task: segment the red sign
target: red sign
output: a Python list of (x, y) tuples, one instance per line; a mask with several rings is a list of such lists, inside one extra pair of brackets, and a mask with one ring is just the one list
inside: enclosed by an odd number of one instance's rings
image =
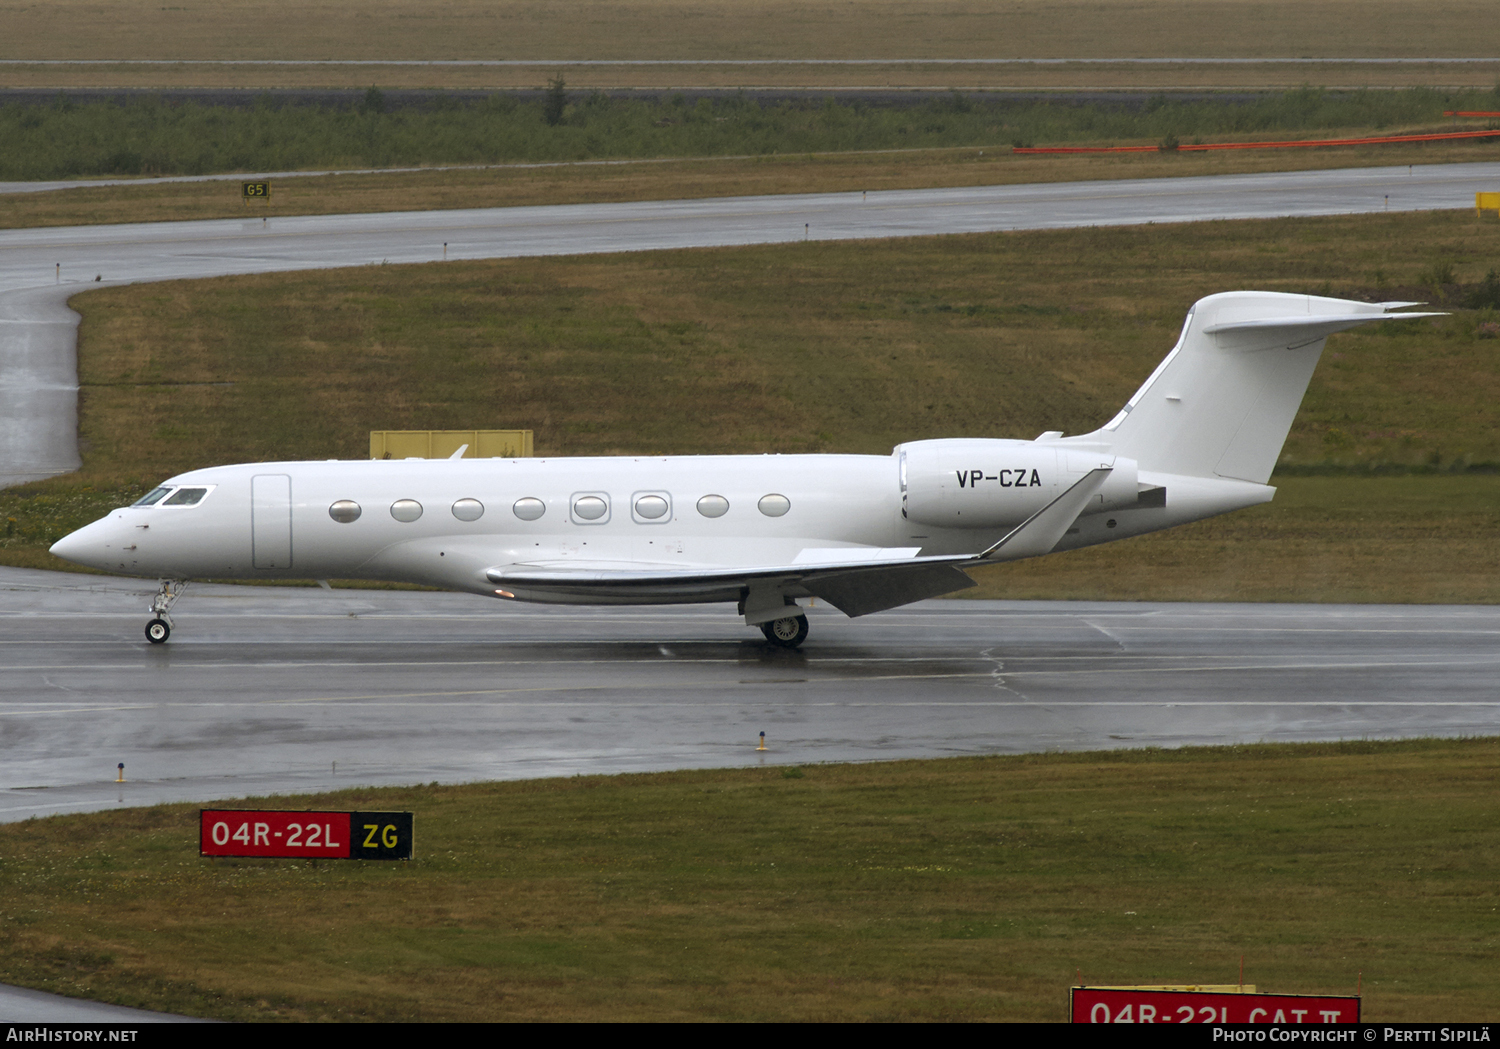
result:
[(350, 855), (350, 813), (344, 812), (255, 811), (244, 810), (201, 810), (200, 852), (208, 856), (346, 858)]
[(1263, 1023), (1286, 1024), (1324, 1023), (1359, 1023), (1361, 1001), (1359, 997), (1172, 991), (1075, 987), (1071, 991), (1071, 1020), (1075, 1023)]

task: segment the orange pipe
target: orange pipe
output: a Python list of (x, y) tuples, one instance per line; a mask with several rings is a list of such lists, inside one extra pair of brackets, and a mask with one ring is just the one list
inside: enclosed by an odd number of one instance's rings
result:
[[(1436, 141), (1500, 136), (1500, 130), (1483, 130), (1419, 135), (1387, 136), (1334, 140), (1307, 140), (1263, 142), (1198, 144), (1178, 145), (1176, 152), (1240, 149), (1253, 149), (1315, 147)], [(1015, 147), (1012, 152), (1019, 154), (1104, 153), (1127, 152), (1153, 152), (1162, 151), (1159, 146), (1115, 146), (1111, 147)]]

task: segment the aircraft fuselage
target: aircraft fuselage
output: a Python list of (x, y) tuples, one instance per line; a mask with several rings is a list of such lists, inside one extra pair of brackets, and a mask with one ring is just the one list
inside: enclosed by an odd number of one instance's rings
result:
[[(495, 565), (597, 563), (684, 567), (793, 564), (808, 551), (918, 548), (922, 555), (977, 554), (1053, 499), (1072, 476), (1065, 451), (1032, 442), (966, 439), (905, 444), (890, 456), (808, 455), (343, 461), (246, 464), (191, 471), (162, 483), (173, 491), (208, 489), (195, 503), (123, 506), (57, 544), (58, 555), (101, 569), (145, 577), (252, 579), (358, 578), (413, 582), (490, 595), (497, 589), (483, 573)], [(1228, 505), (1137, 508), (1134, 472), (1127, 499), (1112, 506), (1101, 500), (1091, 517), (1109, 511), (1113, 528), (1101, 519), (1094, 542), (1153, 530), (1269, 498), (1270, 490), (1223, 492)], [(1065, 545), (1085, 545), (1080, 533)], [(725, 600), (715, 593), (692, 600)], [(903, 492), (903, 458), (909, 475)]]

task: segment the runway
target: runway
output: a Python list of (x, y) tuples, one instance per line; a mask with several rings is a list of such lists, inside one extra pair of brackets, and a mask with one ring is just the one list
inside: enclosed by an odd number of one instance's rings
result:
[(1500, 164), (1462, 164), (1143, 180), (1130, 180), (565, 206), (210, 221), (0, 231), (0, 486), (71, 471), (80, 465), (76, 439), (76, 315), (65, 306), (68, 298), (92, 285), (396, 263), (760, 244), (810, 239), (861, 239), (997, 231), (1472, 207), (1475, 193), (1500, 185)]
[(11, 569), (0, 570), (0, 614), (6, 629), (0, 696), (0, 818), (376, 784), (471, 781), (650, 770), (1152, 746), (1500, 733), (1500, 609), (1481, 607), (1209, 605), (937, 600), (857, 620), (815, 606), (810, 639), (801, 653), (770, 649), (726, 607), (597, 609), (518, 605), (440, 593), (214, 586), (192, 588), (173, 611), (178, 625), (168, 646), (147, 646), (141, 633), (150, 583)]

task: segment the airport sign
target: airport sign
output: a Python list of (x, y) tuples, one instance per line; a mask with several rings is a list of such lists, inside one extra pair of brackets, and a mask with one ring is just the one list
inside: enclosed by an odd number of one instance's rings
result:
[(205, 856), (327, 859), (411, 859), (413, 844), (413, 814), (409, 812), (365, 812), (335, 811), (200, 809), (200, 854)]
[(1233, 1024), (1258, 1023), (1278, 1024), (1359, 1023), (1361, 998), (1354, 996), (1333, 996), (1191, 991), (1145, 987), (1072, 987), (1071, 992), (1071, 1023), (1188, 1023)]

